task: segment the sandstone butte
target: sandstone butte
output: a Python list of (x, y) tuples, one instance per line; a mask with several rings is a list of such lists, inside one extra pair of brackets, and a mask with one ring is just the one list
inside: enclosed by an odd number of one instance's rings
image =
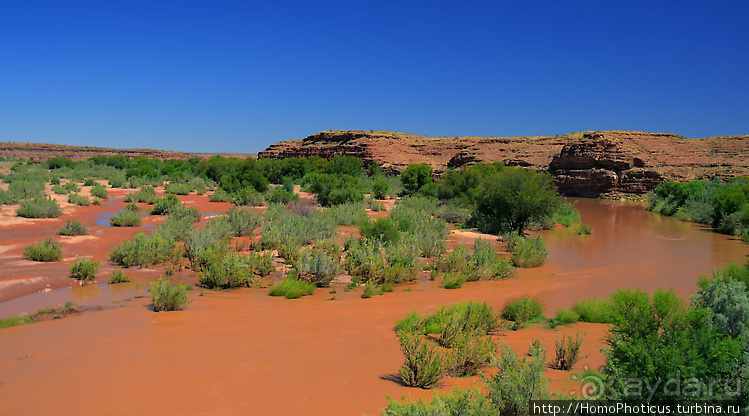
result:
[[(430, 137), (387, 131), (341, 130), (320, 132), (302, 139), (282, 141), (272, 145), (256, 156), (276, 159), (294, 157), (347, 155), (378, 162), (390, 173), (398, 173), (411, 163), (428, 163), (437, 176), (449, 169), (477, 163), (501, 162), (510, 166), (523, 166), (552, 174), (561, 193), (574, 196), (597, 196), (601, 194), (643, 194), (666, 180), (688, 181), (694, 179), (726, 178), (749, 175), (749, 135), (689, 139), (675, 134), (625, 131), (592, 131), (553, 136), (517, 137)], [(117, 149), (26, 143), (0, 143), (0, 156), (41, 161), (57, 156), (80, 160), (100, 155), (120, 154), (131, 157), (143, 156), (162, 159), (199, 157), (205, 158), (211, 155), (143, 149)]]
[(367, 161), (378, 161), (389, 173), (398, 173), (411, 163), (428, 163), (437, 176), (449, 169), (477, 163), (501, 162), (506, 165), (527, 167), (552, 174), (561, 193), (578, 196), (597, 196), (601, 194), (643, 194), (666, 180), (688, 181), (694, 179), (705, 179), (749, 176), (749, 135), (692, 139), (669, 133), (653, 133), (626, 131), (595, 131), (574, 133), (558, 136), (514, 137), (429, 137), (386, 131), (325, 131), (301, 139), (278, 142), (259, 153), (257, 157), (276, 158), (318, 156), (329, 158), (335, 155), (357, 156)]

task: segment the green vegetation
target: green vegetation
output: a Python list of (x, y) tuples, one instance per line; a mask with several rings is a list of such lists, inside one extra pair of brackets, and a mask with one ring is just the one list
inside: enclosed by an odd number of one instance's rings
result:
[(128, 268), (133, 266), (148, 267), (157, 264), (177, 264), (181, 262), (182, 252), (178, 246), (176, 241), (164, 238), (161, 234), (155, 233), (151, 236), (139, 232), (132, 240), (127, 240), (116, 247), (109, 253), (109, 258), (112, 263)]
[(116, 284), (129, 282), (132, 280), (132, 276), (126, 275), (119, 269), (115, 269), (117, 270), (113, 271), (109, 279), (109, 284)]
[(68, 203), (75, 204), (81, 206), (87, 206), (91, 204), (91, 200), (87, 197), (79, 194), (77, 193), (70, 193), (68, 196)]
[(52, 262), (60, 260), (62, 255), (61, 244), (50, 237), (47, 237), (43, 242), (37, 243), (26, 247), (23, 254), (24, 258), (35, 261), (44, 262)]
[(20, 206), (16, 212), (16, 215), (20, 217), (31, 218), (56, 218), (63, 214), (61, 208), (59, 205), (54, 199), (46, 197), (34, 197), (33, 199), (21, 201)]
[(614, 323), (614, 306), (610, 299), (584, 299), (577, 302), (572, 309), (579, 316), (579, 320), (583, 322), (598, 323)]
[(297, 273), (298, 279), (312, 283), (318, 287), (325, 287), (329, 286), (332, 280), (339, 274), (340, 268), (339, 260), (328, 253), (324, 251), (316, 249), (306, 249), (301, 252), (299, 257), (294, 264), (294, 268)]
[(249, 209), (230, 208), (226, 217), (229, 225), (235, 236), (242, 236), (251, 235), (253, 230), (262, 224), (262, 216)]
[(174, 284), (160, 277), (159, 280), (149, 285), (149, 291), (151, 294), (152, 307), (155, 312), (168, 311), (175, 311), (182, 310), (189, 301), (187, 291), (189, 287), (186, 287), (184, 283)]
[(581, 318), (579, 314), (571, 309), (567, 309), (563, 308), (558, 310), (557, 310), (555, 318), (551, 320), (552, 328), (559, 325), (563, 325), (572, 324), (578, 322)]
[(514, 275), (515, 269), (507, 260), (500, 257), (491, 243), (481, 238), (477, 238), (474, 243), (474, 252), (471, 254), (468, 248), (464, 245), (459, 245), (446, 255), (442, 257), (438, 263), (438, 269), (443, 272), (448, 273), (458, 273), (466, 275), (466, 281), (489, 280), (496, 280), (508, 278)]
[(201, 285), (207, 288), (219, 288), (223, 289), (241, 287), (241, 286), (250, 287), (258, 282), (254, 275), (255, 268), (254, 255), (253, 258), (232, 252), (227, 254), (219, 261), (210, 264), (198, 273), (198, 279)]
[(555, 357), (553, 367), (557, 369), (569, 371), (582, 358), (580, 355), (580, 350), (583, 338), (579, 334), (574, 338), (570, 336), (563, 335), (561, 339), (557, 338), (555, 345)]
[(524, 239), (511, 250), (512, 253), (511, 260), (514, 266), (524, 268), (528, 268), (539, 267), (545, 263), (548, 255), (548, 251), (543, 243), (541, 236), (534, 238), (528, 238)]
[(87, 229), (79, 220), (75, 219), (68, 219), (66, 225), (58, 229), (58, 234), (65, 236), (78, 236), (87, 234)]
[(168, 194), (161, 198), (156, 199), (153, 204), (153, 207), (150, 212), (151, 215), (169, 215), (175, 210), (182, 206), (181, 202), (176, 195), (172, 194)]
[(648, 197), (648, 210), (662, 215), (673, 216), (677, 219), (711, 225), (718, 232), (742, 237), (749, 234), (749, 178), (733, 178), (724, 182), (719, 179), (715, 179), (711, 181), (692, 181), (687, 183), (667, 182), (657, 187)]
[(575, 229), (575, 233), (579, 235), (587, 235), (592, 233), (592, 229), (591, 227), (587, 225), (581, 224), (580, 227), (579, 227)]
[(278, 284), (270, 287), (268, 293), (271, 296), (282, 296), (288, 299), (295, 299), (307, 295), (313, 295), (315, 288), (315, 284), (302, 280), (298, 280), (294, 274), (290, 273), (288, 277)]
[(459, 288), (463, 286), (467, 280), (466, 275), (461, 273), (446, 273), (443, 278), (443, 282), (441, 286), (446, 289), (455, 289)]
[(104, 186), (97, 183), (92, 186), (92, 187), (90, 191), (91, 195), (98, 198), (102, 199), (106, 199), (110, 196), (108, 192)]
[(245, 188), (238, 192), (232, 200), (236, 206), (264, 206), (266, 201), (262, 194), (253, 188)]
[(537, 299), (527, 296), (518, 298), (508, 301), (503, 308), (501, 314), (502, 318), (513, 321), (516, 329), (523, 326), (525, 323), (541, 316), (543, 312), (543, 307)]
[(40, 315), (54, 313), (62, 315), (68, 313), (76, 313), (79, 311), (72, 302), (67, 302), (63, 307), (53, 308), (47, 308), (41, 309), (30, 315), (23, 315), (15, 317), (0, 319), (0, 329), (21, 325), (33, 323), (37, 321)]
[(424, 186), (433, 183), (431, 167), (425, 163), (419, 163), (415, 164), (411, 164), (401, 173), (400, 178), (406, 190), (409, 194), (413, 194), (419, 192)]
[(156, 195), (155, 188), (151, 186), (143, 186), (139, 191), (129, 194), (124, 198), (124, 202), (137, 202), (149, 204), (154, 204), (157, 198)]
[(554, 217), (554, 222), (564, 225), (565, 227), (569, 227), (574, 224), (581, 222), (581, 218), (579, 213), (574, 207), (574, 203), (560, 203), (557, 211)]
[(120, 227), (136, 227), (141, 225), (142, 219), (140, 212), (127, 209), (111, 217), (109, 222), (111, 226)]
[(75, 263), (69, 267), (70, 277), (81, 280), (85, 282), (94, 278), (99, 268), (100, 264), (99, 260), (94, 260), (87, 258), (81, 258), (77, 259)]

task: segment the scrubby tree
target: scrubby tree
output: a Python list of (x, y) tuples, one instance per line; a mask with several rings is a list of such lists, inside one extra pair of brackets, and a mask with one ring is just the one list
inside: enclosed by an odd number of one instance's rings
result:
[(411, 164), (401, 173), (400, 178), (407, 192), (412, 194), (417, 192), (425, 185), (432, 182), (432, 169), (427, 163), (418, 163), (416, 164)]

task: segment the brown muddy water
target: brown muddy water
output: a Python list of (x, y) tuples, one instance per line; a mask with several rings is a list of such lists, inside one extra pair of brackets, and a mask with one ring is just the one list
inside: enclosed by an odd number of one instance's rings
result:
[[(730, 262), (745, 262), (749, 253), (749, 246), (695, 225), (648, 213), (637, 205), (582, 199), (578, 204), (584, 223), (594, 227), (591, 236), (576, 236), (571, 229), (559, 229), (542, 234), (550, 251), (549, 262), (538, 269), (519, 270), (515, 278), (504, 281), (470, 283), (457, 290), (446, 290), (428, 280), (396, 288), (396, 292), (369, 299), (360, 299), (361, 290), (346, 293), (339, 284), (335, 294), (319, 288), (314, 295), (293, 301), (269, 297), (265, 289), (243, 289), (223, 292), (192, 290), (190, 305), (182, 312), (152, 313), (142, 282), (118, 287), (104, 284), (63, 288), (12, 298), (0, 304), (0, 318), (31, 305), (31, 310), (66, 302), (104, 306), (105, 310), (68, 318), (0, 330), (0, 401), (3, 415), (158, 415), (372, 415), (387, 404), (386, 396), (429, 397), (433, 392), (403, 387), (393, 379), (403, 359), (392, 327), (408, 310), (433, 311), (439, 306), (469, 299), (486, 302), (498, 311), (508, 299), (523, 295), (537, 296), (545, 303), (547, 315), (584, 297), (606, 296), (618, 287), (639, 287), (649, 290), (672, 288), (685, 299), (696, 289), (696, 278)], [(531, 340), (540, 337), (549, 350), (559, 333), (584, 333), (583, 353), (589, 354), (574, 369), (602, 366), (601, 339), (606, 333), (606, 325), (579, 324), (554, 331), (538, 327), (500, 334), (497, 338), (524, 354)], [(551, 388), (567, 393), (575, 389), (568, 372), (547, 371)], [(476, 378), (447, 379), (442, 391), (456, 385), (473, 386)], [(0, 268), (0, 283), (10, 277)], [(471, 241), (463, 233), (450, 238)]]

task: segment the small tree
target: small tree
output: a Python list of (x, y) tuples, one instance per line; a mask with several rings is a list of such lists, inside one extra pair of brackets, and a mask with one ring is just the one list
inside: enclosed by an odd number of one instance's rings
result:
[(401, 173), (400, 178), (408, 193), (412, 194), (417, 192), (425, 185), (432, 182), (432, 169), (427, 163), (418, 163), (416, 164), (411, 164)]
[(522, 236), (525, 229), (531, 222), (542, 219), (555, 213), (560, 203), (552, 177), (547, 174), (540, 174), (534, 171), (518, 167), (504, 169), (487, 178), (484, 182), (483, 191), (478, 195), (476, 210), (473, 217), (483, 217), (486, 223), (493, 225), (479, 228), (491, 228), (483, 231), (496, 232), (501, 228), (517, 231)]

